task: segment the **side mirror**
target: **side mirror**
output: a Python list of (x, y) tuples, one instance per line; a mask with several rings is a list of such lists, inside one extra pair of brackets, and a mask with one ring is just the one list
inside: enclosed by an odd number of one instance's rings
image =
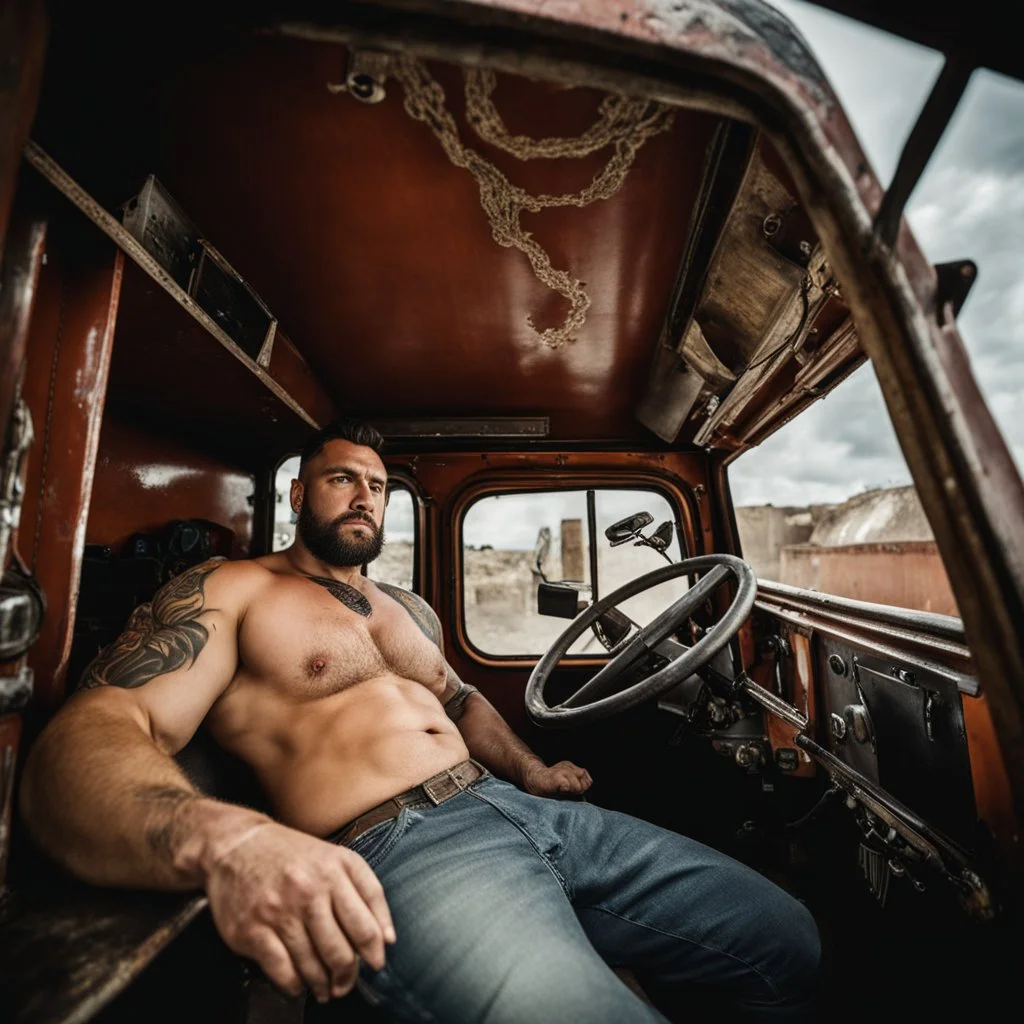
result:
[(672, 521), (666, 521), (661, 524), (648, 539), (648, 545), (661, 552), (665, 552), (673, 540), (674, 527)]
[(612, 547), (618, 546), (635, 539), (641, 530), (653, 522), (653, 518), (648, 512), (644, 511), (625, 518), (609, 526), (604, 532)]
[(561, 584), (546, 582), (539, 582), (537, 592), (537, 612), (541, 615), (574, 619), (579, 611), (579, 592), (574, 588)]

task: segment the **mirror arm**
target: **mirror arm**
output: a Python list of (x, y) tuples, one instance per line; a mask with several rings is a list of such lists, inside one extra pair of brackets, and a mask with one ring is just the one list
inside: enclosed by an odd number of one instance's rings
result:
[(588, 489), (586, 493), (587, 509), (589, 556), (591, 580), (591, 598), (593, 604), (599, 600), (598, 577), (598, 556), (596, 518), (596, 502), (594, 489)]
[(668, 564), (672, 565), (677, 564), (667, 553), (666, 551), (658, 547), (650, 542), (650, 538), (640, 536), (636, 542), (636, 546), (644, 545), (650, 548), (662, 556)]

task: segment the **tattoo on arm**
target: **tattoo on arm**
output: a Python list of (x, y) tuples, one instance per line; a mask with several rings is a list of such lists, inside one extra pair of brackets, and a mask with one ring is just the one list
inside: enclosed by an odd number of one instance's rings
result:
[(326, 589), (337, 599), (348, 608), (364, 617), (369, 617), (372, 611), (372, 607), (368, 599), (356, 588), (346, 583), (329, 578), (310, 575), (308, 578)]
[(393, 585), (377, 582), (376, 586), (403, 606), (407, 612), (424, 634), (439, 648), (443, 648), (441, 624), (436, 614), (426, 601), (422, 598), (415, 594)]
[(204, 563), (180, 574), (158, 591), (151, 604), (141, 605), (133, 612), (123, 633), (88, 666), (79, 685), (85, 689), (108, 685), (130, 688), (141, 686), (156, 677), (193, 664), (206, 644), (209, 636), (208, 629), (197, 620), (204, 611), (215, 610), (206, 608), (204, 589), (207, 578), (219, 567), (220, 561)]
[(467, 700), (474, 693), (480, 692), (475, 686), (464, 682), (450, 669), (445, 692), (442, 697), (442, 704), (446, 714), (452, 721), (457, 723), (464, 713)]
[(198, 794), (174, 787), (153, 785), (136, 788), (134, 795), (141, 804), (146, 805), (152, 810), (144, 830), (145, 839), (151, 850), (159, 856), (169, 859), (173, 857), (179, 828), (179, 819), (178, 812), (181, 806), (198, 798)]
[[(443, 650), (443, 640), (440, 620), (429, 604), (417, 595), (393, 585), (377, 582), (376, 586), (401, 604), (424, 634), (437, 646)], [(478, 692), (477, 688), (462, 681), (449, 664), (445, 690), (441, 698), (447, 716), (456, 723), (465, 711), (466, 700), (473, 693)]]

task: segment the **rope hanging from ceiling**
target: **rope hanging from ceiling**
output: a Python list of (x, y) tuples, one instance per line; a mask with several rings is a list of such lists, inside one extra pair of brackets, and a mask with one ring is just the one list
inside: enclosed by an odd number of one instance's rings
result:
[(538, 281), (567, 299), (571, 307), (561, 326), (538, 331), (530, 317), (526, 321), (546, 346), (556, 349), (575, 338), (585, 322), (591, 301), (581, 282), (567, 271), (554, 268), (546, 251), (519, 222), (523, 211), (535, 212), (554, 207), (583, 207), (616, 194), (622, 186), (639, 149), (651, 137), (670, 128), (674, 116), (671, 108), (650, 100), (608, 95), (600, 103), (598, 119), (580, 137), (535, 139), (510, 134), (492, 100), (497, 76), (489, 70), (465, 69), (466, 119), (479, 137), (521, 160), (544, 158), (580, 158), (607, 146), (614, 146), (613, 154), (587, 187), (575, 193), (533, 195), (510, 182), (506, 176), (478, 152), (462, 143), (454, 118), (446, 108), (444, 91), (422, 62), (406, 55), (396, 58), (390, 72), (403, 84), (405, 110), (411, 117), (426, 124), (436, 136), (451, 163), (470, 172), (478, 184), (482, 206), (490, 223), (493, 237), (500, 246), (516, 248), (526, 256)]

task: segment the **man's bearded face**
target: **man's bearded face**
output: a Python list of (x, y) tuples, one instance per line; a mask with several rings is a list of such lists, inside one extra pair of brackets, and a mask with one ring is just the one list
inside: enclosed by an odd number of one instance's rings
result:
[[(308, 501), (304, 501), (299, 510), (296, 527), (303, 544), (317, 558), (327, 564), (344, 568), (364, 565), (376, 559), (381, 552), (385, 537), (382, 525), (378, 526), (368, 514), (352, 511), (340, 515), (332, 520), (324, 519), (316, 515)], [(365, 523), (372, 529), (372, 533), (344, 528), (343, 524), (355, 521)]]

